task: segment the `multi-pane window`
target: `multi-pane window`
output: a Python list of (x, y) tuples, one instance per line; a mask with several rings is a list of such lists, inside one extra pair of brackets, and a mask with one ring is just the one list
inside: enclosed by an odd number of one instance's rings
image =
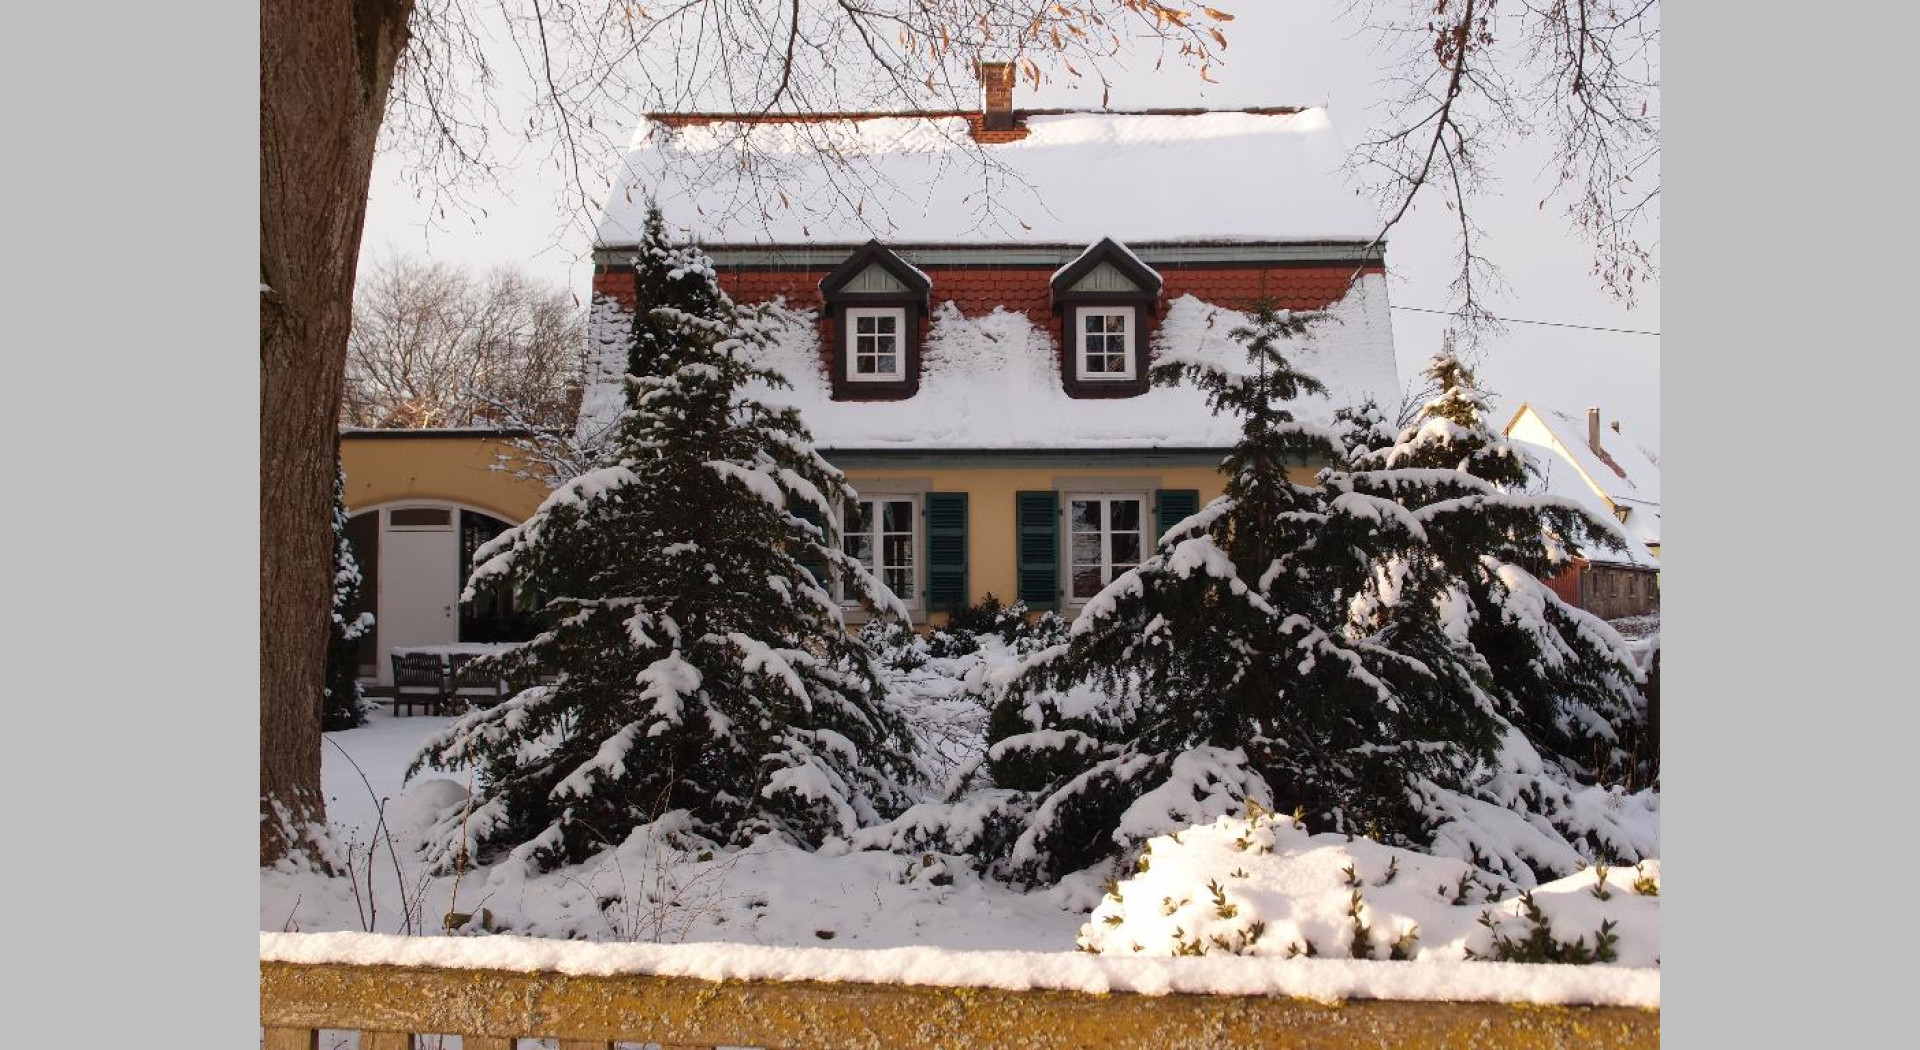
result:
[(857, 380), (897, 380), (905, 377), (904, 346), (904, 310), (890, 308), (853, 308), (846, 311), (850, 378)]
[(1093, 597), (1117, 576), (1138, 565), (1143, 548), (1143, 497), (1136, 495), (1089, 495), (1071, 497), (1069, 501), (1069, 574), (1072, 599), (1078, 601)]
[(1132, 308), (1081, 310), (1080, 372), (1084, 378), (1133, 378), (1131, 354), (1134, 312)]
[[(539, 605), (531, 594), (518, 590), (504, 579), (497, 577), (475, 589), (474, 600), (460, 604), (458, 635), (461, 642), (526, 641), (538, 632), (538, 623), (529, 611)], [(482, 513), (463, 509), (459, 512), (461, 583), (463, 592), (470, 581), (474, 552), (510, 527), (507, 522)]]
[(915, 604), (916, 586), (915, 501), (909, 498), (872, 497), (862, 499), (846, 508), (842, 536), (842, 551), (862, 564), (910, 606)]

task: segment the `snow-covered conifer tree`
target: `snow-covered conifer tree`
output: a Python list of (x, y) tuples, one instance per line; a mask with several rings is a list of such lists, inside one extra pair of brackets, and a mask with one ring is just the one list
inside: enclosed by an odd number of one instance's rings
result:
[(1637, 668), (1624, 641), (1601, 620), (1563, 603), (1539, 582), (1570, 566), (1580, 552), (1622, 547), (1614, 523), (1592, 515), (1573, 501), (1523, 492), (1533, 473), (1522, 452), (1487, 426), (1488, 407), (1469, 368), (1445, 352), (1432, 360), (1425, 372), (1435, 393), (1393, 443), (1360, 456), (1337, 485), (1391, 499), (1413, 512), (1427, 536), (1422, 563), (1409, 571), (1423, 585), (1401, 589), (1399, 599), (1379, 608), (1379, 615), (1398, 620), (1401, 634), (1418, 625), (1445, 625), (1484, 674), (1502, 716), (1521, 728), (1535, 747), (1580, 771), (1620, 757), (1606, 754), (1621, 724), (1636, 721), (1641, 715)]
[(1340, 407), (1334, 414), (1335, 436), (1347, 459), (1352, 460), (1374, 450), (1395, 444), (1395, 433), (1388, 421), (1384, 411), (1370, 394), (1357, 405)]
[[(1634, 737), (1644, 714), (1636, 666), (1627, 645), (1604, 621), (1562, 602), (1540, 581), (1566, 568), (1582, 550), (1620, 547), (1613, 523), (1589, 514), (1574, 501), (1524, 493), (1532, 472), (1522, 452), (1487, 427), (1488, 409), (1469, 368), (1445, 352), (1435, 357), (1425, 373), (1435, 393), (1391, 444), (1358, 455), (1348, 473), (1331, 472), (1323, 479), (1330, 490), (1390, 499), (1412, 515), (1423, 543), (1380, 560), (1368, 581), (1344, 598), (1349, 619), (1346, 632), (1416, 657), (1439, 675), (1458, 704), (1491, 711), (1501, 740), (1496, 761), (1470, 779), (1464, 797), (1451, 786), (1419, 782), (1415, 789), (1437, 840), (1491, 870), (1523, 879), (1563, 869), (1575, 853), (1589, 860), (1638, 861), (1643, 848), (1579, 812), (1570, 792), (1603, 769), (1617, 772), (1635, 759), (1621, 743)], [(1521, 840), (1490, 830), (1490, 819), (1475, 801), (1496, 804), (1558, 829), (1561, 841)]]
[(1412, 781), (1457, 784), (1494, 746), (1490, 719), (1452, 703), (1437, 677), (1418, 661), (1364, 639), (1348, 639), (1328, 595), (1359, 585), (1379, 550), (1415, 544), (1419, 530), (1401, 506), (1385, 499), (1298, 483), (1288, 467), (1341, 460), (1331, 432), (1297, 422), (1284, 404), (1304, 394), (1324, 393), (1321, 383), (1292, 369), (1281, 353), (1283, 339), (1303, 334), (1309, 319), (1263, 307), (1231, 335), (1246, 346), (1249, 369), (1228, 371), (1169, 347), (1152, 373), (1156, 384), (1191, 382), (1204, 391), (1212, 408), (1241, 419), (1242, 435), (1225, 462), (1226, 494), (1166, 532), (1153, 555), (1092, 598), (1071, 628), (1069, 642), (1030, 657), (997, 705), (989, 730), (988, 769), (997, 787), (1017, 793), (1024, 826), (1007, 857), (1016, 878), (1050, 881), (1153, 836), (1239, 809), (1247, 798), (1284, 812), (1299, 808), (1316, 824), (1411, 843), (1424, 829), (1408, 787)]
[(828, 565), (845, 591), (888, 615), (906, 615), (899, 601), (806, 517), (833, 521), (854, 492), (814, 450), (796, 410), (769, 406), (743, 393), (750, 381), (780, 389), (785, 380), (753, 362), (776, 325), (757, 310), (735, 306), (722, 291), (703, 252), (667, 243), (660, 222), (650, 222), (642, 249), (641, 310), (636, 316), (631, 405), (616, 429), (618, 458), (559, 487), (530, 519), (480, 549), (470, 587), (502, 579), (540, 598), (554, 626), (491, 664), (493, 672), (526, 687), (500, 706), (467, 715), (430, 743), (414, 765), (479, 770), (474, 808), (454, 825), (447, 846), (486, 857), (504, 850), (546, 868), (583, 859), (670, 810), (687, 811), (697, 831), (719, 841), (743, 842), (769, 832), (809, 845), (878, 821), (905, 805), (902, 782), (912, 774), (906, 727), (889, 702), (866, 647), (844, 627), (839, 602), (805, 564)]
[(367, 707), (358, 680), (358, 641), (373, 627), (374, 615), (368, 611), (349, 618), (364, 580), (346, 536), (346, 528), (349, 518), (344, 501), (344, 468), (337, 464), (332, 523), (335, 547), (334, 582), (321, 727), (326, 731), (349, 729), (365, 724)]

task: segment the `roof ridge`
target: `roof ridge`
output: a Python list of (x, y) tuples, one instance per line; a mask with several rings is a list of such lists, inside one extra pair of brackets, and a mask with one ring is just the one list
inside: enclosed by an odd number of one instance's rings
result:
[[(860, 110), (789, 113), (722, 111), (655, 111), (642, 114), (647, 120), (670, 124), (677, 122), (807, 123), (834, 120), (859, 120), (897, 118), (915, 118), (980, 117), (981, 110), (956, 108), (925, 110)], [(1323, 106), (1273, 105), (1223, 108), (1201, 107), (1154, 107), (1139, 109), (1111, 109), (1062, 107), (1016, 108), (1012, 112), (1016, 118), (1059, 115), (1139, 116), (1194, 116), (1218, 114), (1293, 115)]]

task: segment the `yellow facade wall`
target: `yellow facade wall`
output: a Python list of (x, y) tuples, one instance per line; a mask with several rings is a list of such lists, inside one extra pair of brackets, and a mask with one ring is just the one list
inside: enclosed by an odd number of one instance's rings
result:
[[(1123, 461), (1095, 468), (997, 467), (946, 469), (906, 466), (896, 469), (851, 469), (845, 472), (850, 483), (862, 493), (909, 494), (927, 491), (968, 493), (968, 569), (969, 601), (978, 603), (991, 593), (1009, 604), (1017, 594), (1015, 504), (1018, 491), (1100, 492), (1141, 490), (1150, 496), (1155, 489), (1193, 489), (1199, 492), (1202, 505), (1222, 493), (1226, 476), (1213, 466), (1150, 466), (1135, 468)], [(1289, 472), (1296, 482), (1311, 483), (1316, 471), (1299, 467)]]
[(529, 517), (550, 492), (544, 484), (516, 477), (511, 470), (494, 470), (502, 455), (513, 456), (517, 453), (510, 441), (490, 436), (461, 434), (429, 436), (343, 433), (340, 450), (346, 477), (345, 502), (352, 513), (385, 503), (410, 500), (446, 501), (468, 505), (515, 524)]
[[(871, 494), (916, 495), (929, 491), (968, 493), (968, 565), (969, 601), (977, 603), (991, 593), (1010, 603), (1017, 594), (1015, 498), (1020, 491), (1151, 492), (1158, 489), (1197, 489), (1203, 504), (1221, 493), (1226, 478), (1215, 467), (1203, 465), (1131, 465), (1123, 459), (1096, 467), (1000, 466), (934, 467), (938, 453), (929, 453), (928, 459), (910, 465), (847, 469), (847, 479), (860, 491)], [(495, 468), (500, 456), (516, 454), (510, 440), (472, 434), (391, 436), (348, 433), (341, 438), (346, 478), (345, 499), (352, 513), (390, 502), (417, 500), (444, 501), (468, 505), (516, 524), (530, 516), (550, 491), (544, 485)], [(1314, 470), (1299, 467), (1291, 472), (1296, 481), (1311, 482)]]

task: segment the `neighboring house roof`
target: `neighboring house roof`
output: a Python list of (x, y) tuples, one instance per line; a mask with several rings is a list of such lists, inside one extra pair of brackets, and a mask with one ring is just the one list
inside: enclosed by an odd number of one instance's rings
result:
[(620, 166), (598, 229), (600, 247), (637, 243), (650, 196), (656, 197), (669, 224), (709, 245), (861, 245), (873, 238), (892, 245), (1088, 245), (1106, 236), (1133, 247), (1155, 243), (1371, 242), (1381, 227), (1374, 210), (1339, 174), (1346, 155), (1324, 108), (1120, 113), (1018, 111), (1016, 133), (980, 133), (979, 114), (843, 115), (769, 119), (734, 115), (656, 115), (642, 121)]
[(1602, 426), (1598, 452), (1590, 445), (1586, 416), (1523, 403), (1505, 429), (1506, 436), (1529, 453), (1540, 473), (1545, 492), (1577, 499), (1595, 513), (1618, 519), (1620, 509), (1627, 514), (1621, 526), (1630, 544), (1625, 555), (1613, 552), (1596, 552), (1595, 561), (1631, 561), (1638, 564), (1658, 564), (1650, 548), (1660, 547), (1661, 514), (1659, 468), (1632, 442), (1613, 429)]

